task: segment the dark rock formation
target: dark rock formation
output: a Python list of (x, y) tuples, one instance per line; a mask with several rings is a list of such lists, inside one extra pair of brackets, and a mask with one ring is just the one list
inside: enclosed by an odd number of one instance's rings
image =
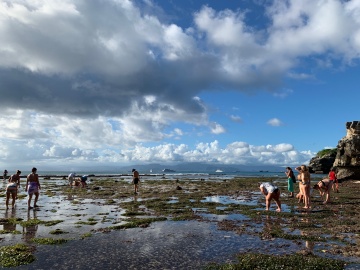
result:
[(333, 166), (333, 164), (335, 160), (336, 154), (329, 154), (321, 157), (315, 157), (311, 159), (309, 163), (309, 167), (310, 173), (319, 173), (328, 174), (330, 170)]
[(346, 125), (347, 132), (346, 136), (341, 139), (338, 143), (337, 148), (337, 153), (335, 161), (333, 166), (336, 167), (338, 179), (360, 179), (360, 121), (354, 121), (352, 122), (347, 122)]

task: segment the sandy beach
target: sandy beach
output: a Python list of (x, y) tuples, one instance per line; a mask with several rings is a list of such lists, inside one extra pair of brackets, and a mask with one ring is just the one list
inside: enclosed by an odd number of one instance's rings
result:
[[(26, 193), (21, 188), (15, 209), (5, 209), (5, 196), (0, 196), (0, 241), (2, 248), (10, 248), (17, 244), (25, 244), (33, 261), (22, 261), (20, 255), (10, 264), (5, 251), (0, 258), (2, 267), (11, 266), (17, 269), (47, 269), (51, 268), (64, 269), (111, 269), (201, 269), (206, 268), (221, 269), (221, 266), (239, 263), (239, 254), (262, 254), (274, 256), (290, 256), (297, 255), (319, 259), (319, 266), (334, 266), (326, 269), (357, 269), (360, 262), (358, 221), (360, 217), (357, 207), (360, 199), (356, 192), (360, 184), (359, 181), (348, 180), (340, 185), (340, 193), (332, 193), (332, 202), (325, 206), (316, 190), (312, 195), (312, 209), (305, 212), (295, 198), (287, 198), (286, 179), (276, 178), (264, 179), (276, 183), (282, 191), (282, 213), (276, 213), (274, 202), (269, 211), (265, 211), (264, 200), (258, 189), (258, 182), (265, 180), (256, 178), (212, 179), (191, 178), (173, 179), (147, 177), (141, 182), (139, 194), (135, 195), (131, 183), (131, 178), (126, 176), (102, 177), (90, 177), (86, 188), (69, 187), (66, 180), (59, 178), (41, 179), (42, 188), (39, 203), (40, 207), (28, 211), (26, 203)], [(4, 195), (4, 183), (0, 182), (0, 189)], [(334, 259), (340, 262), (339, 266), (334, 264)]]

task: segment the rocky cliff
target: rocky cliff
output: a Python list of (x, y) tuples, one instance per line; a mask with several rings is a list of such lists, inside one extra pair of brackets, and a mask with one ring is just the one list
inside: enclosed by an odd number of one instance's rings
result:
[(346, 136), (341, 139), (338, 143), (337, 148), (337, 152), (335, 160), (333, 165), (337, 170), (337, 175), (339, 179), (360, 179), (360, 121), (346, 122), (346, 128), (347, 132)]
[(333, 166), (333, 164), (335, 160), (336, 154), (334, 153), (330, 154), (328, 154), (321, 157), (318, 157), (318, 156), (311, 159), (309, 163), (309, 169), (311, 173), (317, 173), (328, 174)]

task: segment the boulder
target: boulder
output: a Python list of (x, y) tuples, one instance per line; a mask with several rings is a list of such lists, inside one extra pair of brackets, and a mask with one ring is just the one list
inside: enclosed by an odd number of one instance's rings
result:
[(346, 122), (347, 135), (338, 142), (337, 148), (337, 152), (335, 160), (333, 166), (336, 167), (338, 179), (360, 179), (360, 121)]
[(310, 173), (315, 173), (328, 174), (333, 166), (333, 164), (335, 160), (336, 154), (330, 154), (320, 157), (315, 157), (310, 160), (309, 165), (309, 169)]

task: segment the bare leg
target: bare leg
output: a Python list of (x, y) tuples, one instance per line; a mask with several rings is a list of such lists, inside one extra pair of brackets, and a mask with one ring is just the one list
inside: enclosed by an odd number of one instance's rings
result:
[(28, 199), (28, 209), (29, 209), (33, 208), (30, 206), (32, 198), (32, 194), (27, 195), (29, 196)]
[(8, 209), (8, 206), (10, 197), (10, 193), (6, 192), (6, 209)]
[(12, 208), (16, 207), (15, 206), (15, 203), (17, 195), (17, 193), (12, 193)]
[(268, 211), (270, 207), (271, 199), (271, 194), (270, 192), (267, 196), (266, 194), (266, 210)]
[(281, 206), (280, 195), (280, 191), (279, 191), (275, 194), (274, 195), (274, 199), (277, 206), (278, 207), (276, 211), (279, 212), (281, 212)]
[(35, 192), (34, 206), (35, 207), (37, 207), (37, 203), (39, 195), (38, 191), (36, 194)]

